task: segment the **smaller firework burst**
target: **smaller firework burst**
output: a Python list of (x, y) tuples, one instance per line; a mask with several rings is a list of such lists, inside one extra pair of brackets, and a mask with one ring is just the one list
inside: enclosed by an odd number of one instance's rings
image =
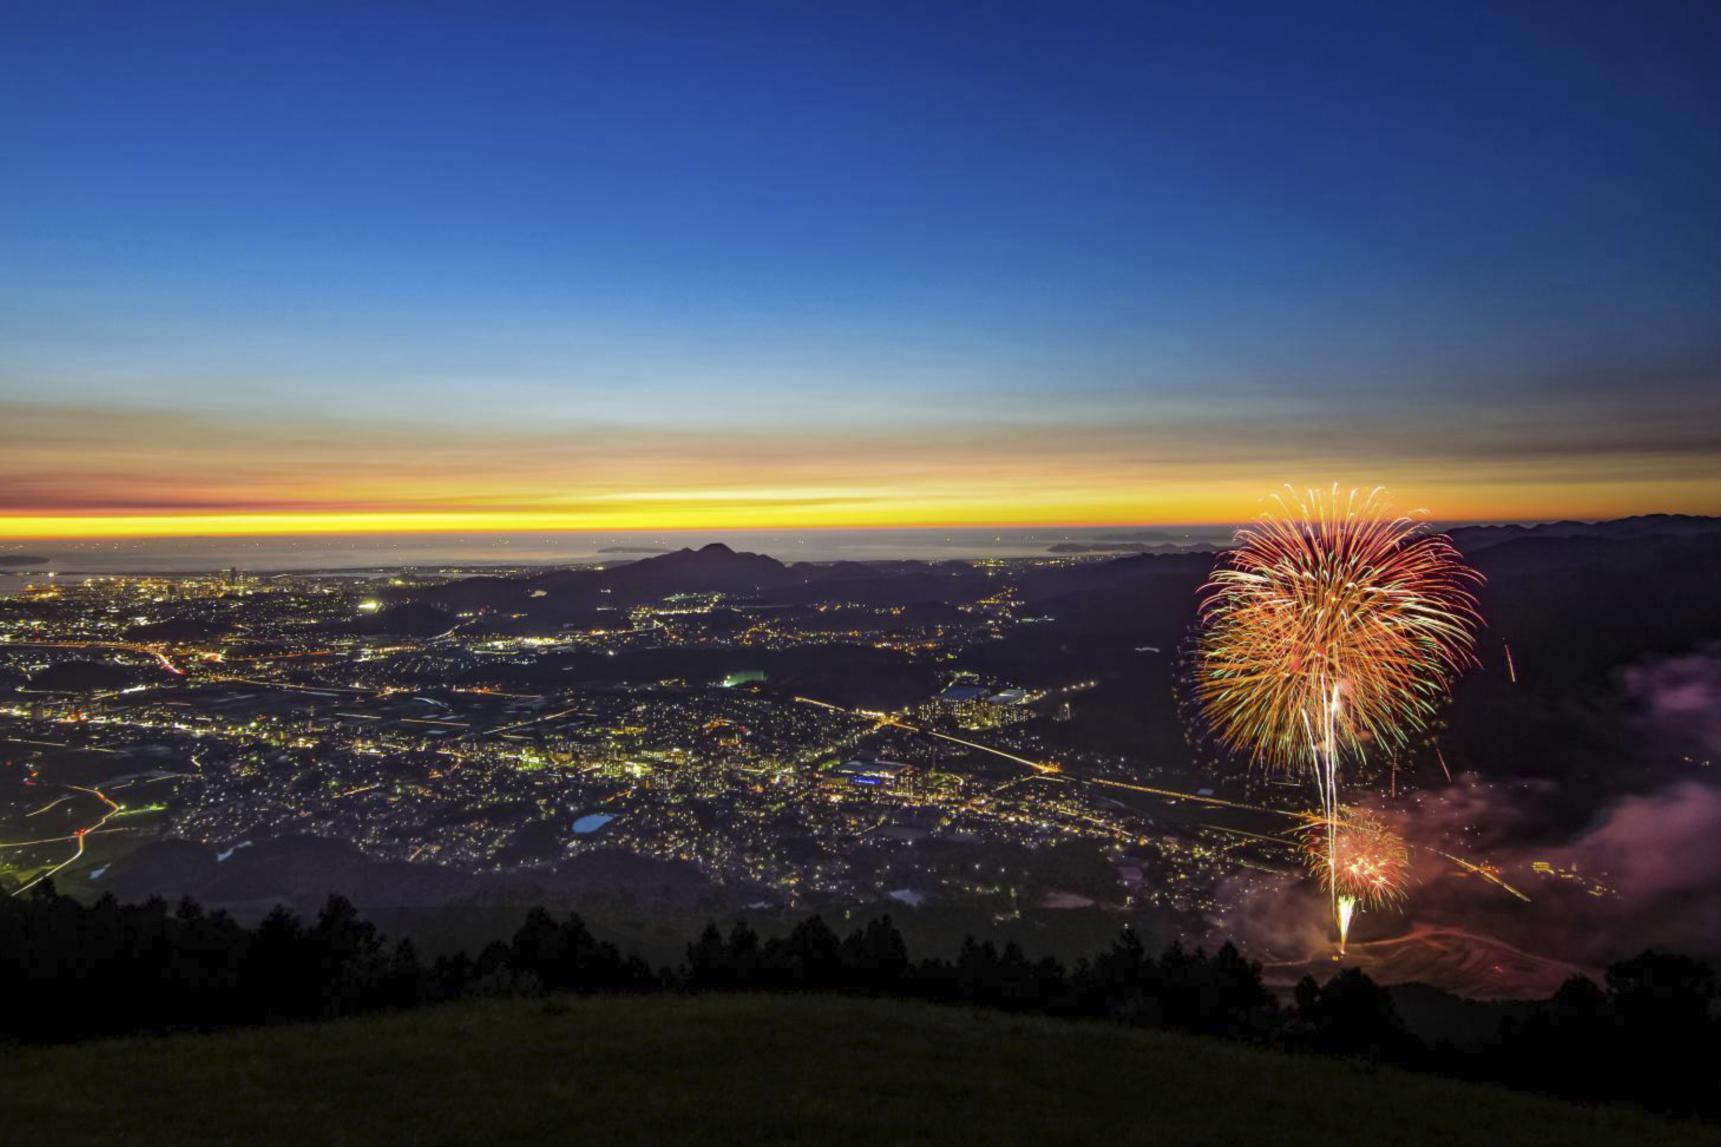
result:
[(1301, 832), (1306, 867), (1333, 896), (1339, 931), (1339, 951), (1343, 955), (1352, 918), (1358, 909), (1378, 908), (1403, 902), (1409, 878), (1409, 851), (1403, 839), (1374, 814), (1365, 810), (1340, 809), (1331, 821), (1323, 815), (1310, 814), (1309, 822)]
[(1306, 867), (1340, 900), (1348, 899), (1364, 909), (1396, 905), (1405, 898), (1409, 877), (1409, 852), (1404, 840), (1375, 813), (1360, 809), (1340, 809), (1329, 841), (1329, 826), (1326, 818), (1313, 816), (1301, 833)]

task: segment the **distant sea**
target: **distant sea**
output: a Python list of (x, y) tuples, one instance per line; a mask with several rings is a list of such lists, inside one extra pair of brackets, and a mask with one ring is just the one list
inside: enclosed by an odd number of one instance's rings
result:
[(997, 529), (978, 528), (769, 531), (729, 530), (650, 533), (426, 534), (0, 542), (0, 559), (26, 555), (47, 560), (27, 566), (0, 565), (0, 595), (51, 571), (61, 576), (100, 574), (195, 573), (235, 567), (248, 572), (341, 571), (580, 564), (635, 560), (659, 553), (716, 542), (787, 561), (859, 561), (1045, 557), (1076, 548), (1101, 553), (1217, 545), (1230, 537), (1230, 526)]

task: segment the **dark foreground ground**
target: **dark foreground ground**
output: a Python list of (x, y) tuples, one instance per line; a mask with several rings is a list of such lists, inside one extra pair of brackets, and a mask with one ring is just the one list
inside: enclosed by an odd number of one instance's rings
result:
[(1097, 1024), (1052, 1021), (897, 1002), (814, 997), (708, 996), (458, 1004), (388, 1017), (159, 1040), (120, 1041), (0, 1053), (0, 1140), (8, 1144), (420, 1144), (429, 1145), (669, 1143), (972, 1143), (1337, 1144), (1353, 1142), (1442, 1145), (1721, 1144), (1721, 1132), (1615, 1109), (1596, 1111), (1506, 1091)]

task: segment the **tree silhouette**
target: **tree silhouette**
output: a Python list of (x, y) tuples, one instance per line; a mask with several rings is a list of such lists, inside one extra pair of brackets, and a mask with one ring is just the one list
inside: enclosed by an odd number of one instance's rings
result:
[(1228, 943), (1212, 954), (1173, 943), (1155, 960), (1130, 928), (1069, 972), (1054, 958), (1032, 959), (1017, 943), (967, 937), (952, 960), (935, 956), (915, 962), (891, 917), (873, 919), (841, 938), (816, 914), (767, 939), (743, 920), (724, 934), (713, 921), (687, 946), (680, 971), (657, 973), (593, 933), (581, 916), (530, 909), (507, 942), (492, 941), (475, 956), (445, 953), (426, 966), (410, 938), (390, 943), (343, 897), (331, 895), (311, 926), (280, 905), (249, 929), (188, 899), (171, 907), (158, 898), (126, 906), (108, 895), (83, 904), (44, 881), (23, 896), (0, 899), (0, 1040), (63, 1041), (110, 1034), (207, 1028), (346, 1015), (473, 997), (657, 990), (672, 986), (688, 991), (779, 990), (869, 993), (1053, 1015), (1079, 1015), (1423, 1067), (1589, 1100), (1628, 1099), (1672, 1111), (1721, 1115), (1721, 1080), (1711, 1068), (1721, 1029), (1712, 1013), (1718, 988), (1712, 968), (1687, 956), (1648, 951), (1608, 968), (1604, 987), (1577, 976), (1479, 1052), (1424, 1048), (1405, 1030), (1389, 992), (1354, 967), (1321, 984), (1307, 976), (1295, 987), (1293, 1008), (1280, 1009), (1262, 981), (1261, 968)]

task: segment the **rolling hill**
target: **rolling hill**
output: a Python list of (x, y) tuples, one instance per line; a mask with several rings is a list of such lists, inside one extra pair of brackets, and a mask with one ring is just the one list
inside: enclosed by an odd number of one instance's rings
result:
[(1319, 1145), (1361, 1141), (1414, 1145), (1721, 1144), (1719, 1129), (1669, 1123), (1635, 1111), (1582, 1108), (1547, 1099), (1427, 1077), (1118, 1027), (857, 998), (735, 995), (495, 1001), (430, 1008), (393, 1016), (227, 1033), (78, 1045), (0, 1054), (0, 1101), (8, 1143), (251, 1144), (645, 1144), (1129, 1143)]

